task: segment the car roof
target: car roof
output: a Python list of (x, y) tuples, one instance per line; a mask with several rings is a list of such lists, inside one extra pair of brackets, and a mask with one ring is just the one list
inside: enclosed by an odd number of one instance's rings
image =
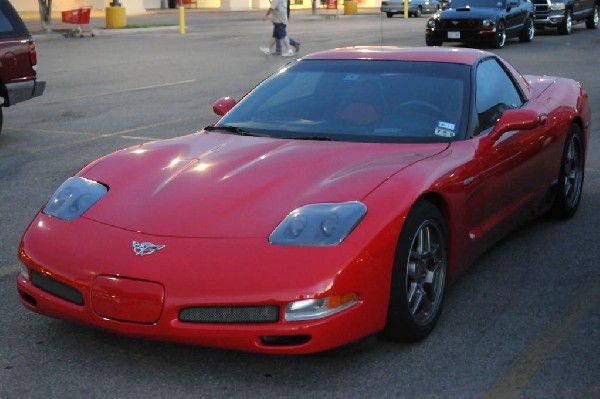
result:
[(302, 58), (304, 60), (332, 60), (336, 59), (340, 60), (365, 59), (387, 60), (412, 61), (446, 62), (469, 65), (473, 65), (480, 59), (494, 54), (485, 51), (468, 48), (421, 47), (411, 48), (407, 48), (387, 46), (359, 46), (355, 47), (338, 48), (310, 54)]

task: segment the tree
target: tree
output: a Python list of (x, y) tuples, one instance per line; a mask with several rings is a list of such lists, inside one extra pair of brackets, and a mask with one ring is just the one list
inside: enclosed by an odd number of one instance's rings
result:
[(52, 0), (38, 0), (39, 4), (39, 11), (43, 30), (46, 32), (51, 32), (51, 14)]

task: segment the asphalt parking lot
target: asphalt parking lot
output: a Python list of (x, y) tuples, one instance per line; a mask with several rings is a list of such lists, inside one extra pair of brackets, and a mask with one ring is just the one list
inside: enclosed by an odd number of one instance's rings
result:
[[(365, 348), (308, 356), (268, 356), (140, 340), (117, 336), (33, 314), (20, 305), (16, 294), (17, 252), (20, 236), (37, 210), (61, 182), (96, 157), (130, 145), (192, 133), (216, 120), (211, 103), (226, 94), (238, 98), (288, 59), (264, 55), (257, 49), (269, 39), (270, 23), (261, 21), (263, 12), (187, 12), (185, 35), (179, 35), (175, 11), (127, 17), (130, 24), (167, 24), (175, 27), (118, 33), (102, 31), (102, 17), (91, 20), (100, 33), (94, 38), (75, 39), (38, 35), (39, 78), (48, 82), (44, 96), (4, 110), (4, 127), (0, 139), (0, 312), (3, 316), (0, 333), (0, 398), (59, 397), (128, 397), (361, 398), (381, 397), (450, 398), (600, 398), (600, 250), (599, 246), (600, 204), (600, 60), (598, 56), (600, 30), (591, 31), (578, 24), (567, 38), (550, 31), (540, 32), (529, 45), (513, 39), (498, 53), (525, 74), (561, 75), (579, 80), (588, 91), (594, 112), (583, 199), (578, 215), (563, 223), (545, 217), (520, 229), (489, 251), (450, 288), (444, 312), (434, 333), (424, 342), (406, 346), (383, 341)], [(344, 17), (340, 10), (334, 19), (299, 11), (292, 15), (289, 33), (302, 43), (301, 54), (348, 45), (424, 46), (425, 19), (388, 19), (375, 13)]]

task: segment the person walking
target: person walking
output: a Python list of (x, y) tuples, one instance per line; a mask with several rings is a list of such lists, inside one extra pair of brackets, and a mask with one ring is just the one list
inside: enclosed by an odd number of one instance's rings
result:
[(264, 21), (270, 16), (273, 23), (273, 32), (268, 47), (260, 47), (261, 51), (266, 54), (271, 54), (276, 41), (279, 40), (283, 43), (284, 50), (281, 55), (285, 57), (290, 57), (295, 55), (295, 51), (291, 47), (289, 39), (287, 35), (286, 28), (288, 22), (287, 13), (287, 0), (273, 0), (269, 9), (263, 18)]
[[(300, 43), (295, 40), (288, 34), (289, 41), (291, 46), (294, 47), (296, 54), (299, 53), (300, 49)], [(276, 43), (276, 49), (274, 54), (279, 55), (281, 55), (281, 41), (277, 40)], [(289, 0), (285, 0), (287, 1), (287, 14), (288, 24), (289, 26), (290, 16), (291, 7), (289, 1)]]

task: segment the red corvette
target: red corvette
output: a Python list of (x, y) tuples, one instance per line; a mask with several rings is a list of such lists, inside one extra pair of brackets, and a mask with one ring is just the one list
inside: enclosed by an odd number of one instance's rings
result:
[(520, 75), (510, 64), (489, 52), (470, 49), (442, 48), (410, 49), (372, 47), (338, 49), (309, 55), (289, 64), (258, 85), (238, 103), (227, 97), (215, 102), (214, 111), (223, 116), (218, 122), (193, 135), (135, 146), (94, 161), (62, 184), (25, 231), (18, 254), (23, 265), (16, 281), (22, 303), (31, 311), (127, 335), (257, 352), (294, 354), (327, 350), (381, 332), (391, 340), (417, 340), (426, 337), (438, 321), (448, 283), (488, 247), (517, 226), (547, 211), (564, 218), (572, 216), (580, 203), (591, 114), (587, 93), (573, 80), (557, 77)]

